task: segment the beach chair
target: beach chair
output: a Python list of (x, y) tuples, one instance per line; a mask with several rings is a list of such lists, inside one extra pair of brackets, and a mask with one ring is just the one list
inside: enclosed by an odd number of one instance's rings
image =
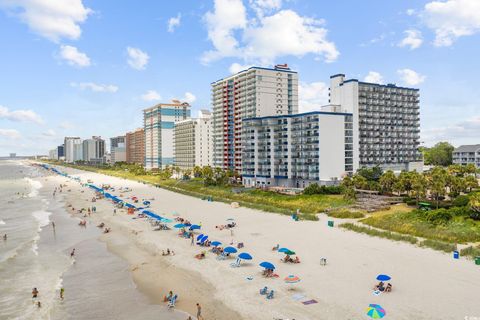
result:
[(175, 306), (176, 301), (178, 297), (179, 296), (175, 294), (170, 300), (167, 306), (169, 307), (167, 308), (174, 308)]
[(269, 299), (273, 299), (274, 297), (274, 290), (272, 290), (267, 294), (266, 298)]
[(230, 264), (230, 266), (234, 268), (239, 267), (240, 267), (240, 259), (237, 259), (235, 262)]
[(266, 295), (268, 290), (268, 288), (266, 286), (262, 289), (260, 289), (260, 294), (262, 295)]
[(325, 258), (321, 258), (320, 261), (320, 265), (322, 266), (326, 266), (327, 262), (327, 259)]
[(226, 256), (224, 253), (221, 254), (215, 259), (220, 260), (226, 260), (227, 257)]

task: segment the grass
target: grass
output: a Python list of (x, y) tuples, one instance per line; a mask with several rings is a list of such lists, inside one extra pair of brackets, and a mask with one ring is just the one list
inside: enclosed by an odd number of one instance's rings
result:
[(414, 211), (398, 211), (394, 213), (382, 215), (374, 215), (360, 221), (374, 227), (399, 233), (407, 234), (432, 240), (442, 241), (448, 243), (461, 243), (476, 242), (480, 241), (480, 223), (464, 217), (456, 217), (445, 224), (434, 224), (425, 220)]
[(457, 250), (457, 248), (456, 244), (453, 244), (435, 240), (427, 239), (421, 242), (420, 241), (420, 246), (424, 247), (428, 247), (435, 250), (440, 251), (446, 252), (448, 253)]
[(460, 250), (460, 255), (463, 256), (468, 256), (473, 258), (478, 257), (480, 257), (480, 245), (476, 246), (469, 246), (465, 248)]
[[(317, 220), (317, 214), (328, 209), (341, 207), (352, 203), (344, 199), (342, 195), (285, 195), (274, 192), (254, 189), (244, 189), (239, 186), (234, 187), (230, 186), (204, 186), (202, 179), (185, 180), (167, 179), (161, 180), (160, 177), (153, 175), (135, 175), (127, 171), (98, 168), (86, 166), (72, 165), (65, 165), (74, 168), (137, 181), (150, 184), (172, 191), (199, 198), (203, 198), (209, 196), (213, 197), (213, 200), (228, 203), (237, 202), (242, 206), (269, 212), (279, 213), (288, 215), (300, 210), (300, 218), (304, 220)], [(240, 189), (241, 193), (236, 193), (231, 189)]]
[(414, 210), (415, 209), (411, 207), (404, 203), (399, 203), (401, 204), (392, 205), (389, 209), (376, 211), (370, 214), (370, 216), (378, 216), (389, 215), (395, 213), (406, 212), (410, 212)]
[(361, 212), (357, 211), (352, 211), (345, 209), (337, 209), (330, 211), (326, 214), (330, 217), (344, 219), (355, 219), (364, 218), (365, 214)]
[(413, 244), (417, 244), (418, 240), (417, 238), (412, 236), (399, 234), (388, 231), (384, 231), (364, 226), (357, 225), (352, 223), (345, 223), (338, 225), (342, 228), (376, 237), (388, 239), (396, 241), (400, 241), (407, 242)]

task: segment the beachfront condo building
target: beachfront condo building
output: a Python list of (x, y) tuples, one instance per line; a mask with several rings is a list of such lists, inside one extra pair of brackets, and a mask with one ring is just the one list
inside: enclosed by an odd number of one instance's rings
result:
[(91, 164), (104, 164), (105, 146), (105, 140), (98, 136), (92, 136), (92, 139), (87, 139), (83, 141), (83, 161), (87, 162)]
[(478, 168), (480, 168), (480, 143), (475, 145), (463, 145), (457, 148), (453, 151), (452, 158), (454, 164), (466, 165), (470, 164), (474, 164)]
[(287, 65), (276, 65), (273, 69), (268, 68), (252, 67), (225, 78), (211, 83), (213, 112), (212, 124), (213, 128), (213, 162), (214, 166), (241, 172), (242, 158), (242, 120), (246, 118), (289, 115), (298, 113), (298, 73), (289, 69)]
[(213, 162), (213, 151), (212, 128), (212, 115), (210, 111), (206, 110), (200, 110), (198, 118), (185, 120), (175, 123), (174, 136), (174, 149), (175, 165), (183, 169), (192, 169), (196, 166), (204, 167), (205, 166), (212, 166)]
[(49, 157), (47, 157), (51, 160), (56, 160), (60, 159), (58, 157), (58, 149), (56, 148), (49, 151)]
[(79, 137), (65, 137), (64, 139), (65, 161), (69, 163), (72, 163), (78, 161), (83, 160), (83, 143), (81, 138)]
[(115, 164), (117, 162), (126, 162), (126, 146), (125, 142), (126, 138), (125, 136), (116, 136), (118, 137), (114, 137), (110, 138), (110, 147), (111, 161), (110, 159), (111, 164)]
[(247, 187), (283, 187), (304, 188), (310, 184), (329, 185), (335, 184), (344, 176), (353, 172), (353, 115), (349, 113), (316, 111), (305, 113), (289, 115), (249, 118), (243, 119), (242, 136), (243, 151), (242, 162), (242, 174), (243, 184)]
[(141, 128), (131, 132), (126, 133), (126, 159), (127, 163), (143, 165), (144, 167), (145, 163), (145, 132), (143, 128)]
[(414, 170), (421, 171), (423, 167), (422, 157), (418, 149), (420, 141), (419, 89), (400, 87), (393, 84), (384, 85), (359, 81), (355, 79), (346, 80), (344, 74), (338, 74), (330, 77), (330, 87), (329, 98), (331, 107), (338, 108), (343, 112), (351, 113), (353, 117), (353, 171), (363, 167), (370, 167), (378, 165), (384, 169), (390, 169), (396, 171), (406, 170), (410, 171)]
[(172, 100), (171, 104), (161, 103), (144, 110), (145, 149), (145, 166), (147, 170), (156, 169), (161, 169), (174, 164), (174, 148), (173, 144), (174, 132), (174, 127), (175, 123), (190, 118), (191, 106), (187, 103), (176, 100)]
[(65, 151), (63, 143), (62, 145), (58, 146), (57, 149), (58, 160), (64, 160), (65, 158)]

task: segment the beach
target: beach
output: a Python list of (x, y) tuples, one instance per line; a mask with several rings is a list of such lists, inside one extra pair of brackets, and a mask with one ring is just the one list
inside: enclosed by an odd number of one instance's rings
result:
[[(207, 234), (210, 240), (218, 240), (225, 245), (243, 243), (244, 247), (239, 252), (249, 252), (254, 260), (242, 262), (239, 268), (231, 267), (236, 255), (222, 261), (217, 260), (215, 254), (207, 251), (205, 259), (199, 260), (193, 257), (208, 248), (191, 245), (190, 240), (179, 237), (177, 229), (156, 231), (145, 219), (134, 219), (122, 209), (113, 214), (113, 204), (106, 199), (90, 202), (95, 193), (88, 187), (83, 187), (77, 182), (61, 176), (50, 174), (48, 179), (53, 185), (68, 184), (64, 189), (64, 205), (77, 208), (97, 207), (97, 212), (86, 218), (88, 231), (103, 221), (112, 231), (96, 236), (109, 252), (124, 261), (136, 289), (151, 305), (164, 307), (163, 296), (171, 289), (180, 297), (175, 308), (196, 315), (195, 303), (202, 304), (204, 319), (367, 319), (366, 310), (369, 304), (380, 304), (386, 311), (385, 319), (462, 319), (480, 316), (480, 306), (474, 299), (480, 285), (480, 268), (470, 260), (462, 259), (456, 260), (450, 255), (404, 243), (371, 237), (337, 228), (338, 220), (333, 219), (336, 227), (329, 227), (326, 222), (331, 219), (321, 214), (318, 221), (294, 221), (291, 217), (244, 208), (233, 208), (226, 203), (211, 202), (175, 193), (145, 184), (69, 168), (57, 167), (62, 171), (79, 178), (83, 182), (91, 181), (96, 185), (109, 184), (117, 190), (127, 187), (133, 191), (112, 193), (123, 199), (134, 197), (152, 200), (149, 210), (167, 218), (182, 217), (202, 227), (197, 233)], [(390, 274), (393, 290), (389, 293), (373, 294), (377, 274)], [(301, 262), (297, 264), (281, 262), (284, 255), (271, 249), (277, 244), (295, 251)], [(265, 261), (273, 263), (279, 278), (264, 278), (259, 263)], [(88, 255), (89, 245), (76, 252), (76, 264), (100, 259)], [(78, 276), (71, 267), (65, 274), (65, 284), (68, 295), (68, 282)], [(266, 286), (275, 292), (273, 299), (267, 299), (258, 291)], [(228, 223), (235, 220), (237, 227), (220, 231), (216, 226)], [(298, 276), (302, 281), (294, 284), (285, 283), (284, 278), (290, 275)], [(98, 271), (110, 268), (108, 262), (99, 262)], [(175, 255), (161, 256), (167, 248), (174, 251)], [(87, 269), (88, 277), (95, 279), (97, 273)], [(320, 264), (320, 258), (328, 259), (325, 266)], [(73, 214), (75, 219), (85, 219), (80, 214)], [(95, 305), (99, 312), (103, 306)], [(79, 232), (84, 229), (75, 225)]]

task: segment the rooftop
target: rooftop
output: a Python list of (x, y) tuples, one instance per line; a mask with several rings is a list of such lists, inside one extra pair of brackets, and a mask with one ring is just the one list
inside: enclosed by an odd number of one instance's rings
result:
[(475, 144), (477, 145), (462, 145), (455, 149), (453, 152), (475, 152), (479, 150), (480, 150), (480, 144)]

